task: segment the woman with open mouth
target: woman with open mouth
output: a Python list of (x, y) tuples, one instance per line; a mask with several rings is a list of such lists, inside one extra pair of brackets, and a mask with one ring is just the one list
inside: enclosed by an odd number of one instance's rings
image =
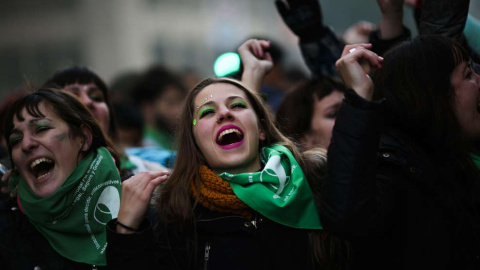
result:
[[(341, 264), (341, 253), (335, 253), (337, 247), (343, 243), (324, 234), (317, 210), (314, 193), (325, 173), (325, 149), (316, 149), (302, 155), (293, 143), (279, 132), (259, 95), (235, 80), (223, 78), (203, 80), (189, 93), (181, 116), (178, 137), (178, 156), (172, 172), (165, 184), (156, 195), (155, 202), (159, 220), (158, 224), (150, 224), (143, 218), (154, 187), (159, 183), (150, 181), (146, 178), (141, 181), (126, 180), (123, 184), (122, 201), (118, 217), (107, 224), (108, 241), (107, 256), (108, 265), (115, 269), (119, 268), (159, 269), (163, 266), (168, 269), (317, 269), (322, 266)], [(317, 183), (309, 183), (306, 179), (316, 179)], [(338, 261), (328, 260), (336, 256)]]
[(17, 197), (12, 200), (12, 210), (4, 216), (9, 227), (1, 231), (0, 242), (2, 263), (2, 269), (102, 269), (106, 264), (105, 252), (106, 244), (105, 225), (107, 221), (117, 216), (120, 204), (121, 182), (118, 169), (119, 158), (111, 143), (86, 107), (76, 98), (69, 93), (46, 89), (42, 89), (25, 96), (14, 102), (5, 118), (5, 137), (13, 166), (13, 170), (10, 180), (12, 189), (17, 188)]

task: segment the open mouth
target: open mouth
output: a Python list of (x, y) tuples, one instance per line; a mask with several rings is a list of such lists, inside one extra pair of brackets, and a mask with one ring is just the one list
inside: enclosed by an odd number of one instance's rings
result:
[(30, 168), (33, 174), (37, 180), (40, 180), (44, 178), (49, 175), (54, 166), (54, 162), (51, 160), (47, 158), (40, 158), (35, 160), (30, 164)]
[(244, 135), (241, 130), (237, 127), (233, 125), (229, 125), (229, 126), (224, 127), (224, 129), (220, 131), (218, 135), (217, 136), (217, 144), (221, 146), (230, 146), (235, 145), (243, 141)]

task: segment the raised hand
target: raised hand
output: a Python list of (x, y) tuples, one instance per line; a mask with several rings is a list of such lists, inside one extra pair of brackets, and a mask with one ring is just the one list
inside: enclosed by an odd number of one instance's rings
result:
[(408, 6), (412, 7), (416, 7), (418, 2), (418, 0), (405, 0), (405, 4)]
[(275, 3), (278, 11), (284, 21), (291, 31), (301, 39), (310, 39), (316, 37), (323, 29), (323, 19), (319, 0), (276, 0)]
[(403, 26), (403, 10), (404, 0), (377, 0), (378, 5), (380, 8), (382, 15), (382, 19), (380, 23), (380, 36), (384, 39), (389, 39), (397, 37), (401, 35), (404, 31)]
[(381, 10), (382, 14), (394, 14), (396, 13), (403, 12), (403, 7), (405, 0), (377, 0), (377, 2)]
[(350, 44), (365, 43), (369, 41), (369, 37), (372, 31), (376, 30), (377, 26), (373, 23), (366, 21), (360, 21), (351, 26), (344, 32), (343, 37), (345, 44)]
[(372, 98), (374, 86), (372, 80), (365, 72), (359, 62), (362, 59), (367, 61), (373, 68), (381, 68), (383, 60), (383, 58), (369, 50), (371, 48), (371, 44), (356, 44), (352, 45), (346, 45), (342, 53), (342, 57), (336, 62), (336, 67), (346, 86), (347, 87), (353, 89), (358, 95), (367, 100), (371, 100)]
[[(119, 214), (117, 218), (118, 222), (136, 230), (140, 227), (151, 200), (152, 194), (156, 186), (167, 180), (169, 173), (167, 172), (141, 172), (124, 181), (122, 184), (122, 193)], [(131, 231), (121, 226), (117, 225), (117, 233), (132, 233), (135, 231)]]
[(250, 39), (243, 43), (238, 49), (238, 54), (240, 55), (243, 66), (242, 82), (247, 86), (253, 90), (259, 92), (261, 88), (264, 76), (270, 72), (273, 67), (273, 61), (271, 55), (266, 51), (270, 46), (270, 41), (253, 39)]

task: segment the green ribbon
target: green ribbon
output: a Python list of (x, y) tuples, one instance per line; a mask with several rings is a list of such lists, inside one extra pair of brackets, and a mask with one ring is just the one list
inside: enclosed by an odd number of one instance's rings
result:
[(59, 189), (49, 196), (40, 198), (34, 194), (25, 182), (18, 174), (12, 175), (12, 184), (18, 183), (18, 194), (21, 205), (33, 225), (49, 242), (52, 247), (61, 255), (73, 261), (102, 266), (106, 264), (105, 250), (107, 246), (105, 224), (110, 220), (117, 217), (120, 204), (121, 180), (113, 159), (107, 149), (102, 147), (98, 149), (96, 153), (91, 153), (81, 160)]
[(292, 154), (286, 147), (279, 145), (273, 145), (270, 147), (264, 147), (261, 152), (261, 160), (265, 165), (262, 171), (250, 173), (232, 174), (225, 172), (218, 175), (223, 179), (229, 182), (236, 196), (250, 207), (270, 219), (276, 222), (293, 228), (310, 229), (322, 229), (313, 195), (302, 170)]

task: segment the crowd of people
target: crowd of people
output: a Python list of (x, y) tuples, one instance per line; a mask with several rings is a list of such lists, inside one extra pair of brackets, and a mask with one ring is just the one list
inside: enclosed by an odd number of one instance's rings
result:
[[(312, 75), (293, 82), (278, 72), (271, 40), (247, 39), (238, 49), (242, 67), (239, 74), (224, 77), (199, 79), (193, 71), (183, 76), (162, 65), (151, 66), (143, 74), (125, 74), (109, 86), (92, 70), (83, 66), (73, 66), (60, 69), (38, 88), (24, 89), (11, 95), (0, 108), (3, 155), (0, 160), (10, 168), (1, 177), (0, 214), (0, 269), (463, 269), (480, 269), (480, 70), (477, 64), (479, 49), (473, 41), (475, 22), (467, 20), (469, 0), (377, 0), (382, 19), (377, 26), (356, 24), (340, 39), (323, 20), (319, 0), (276, 0), (275, 5), (284, 22), (299, 39), (299, 48)], [(404, 4), (414, 9), (419, 35), (414, 37), (403, 23)]]

